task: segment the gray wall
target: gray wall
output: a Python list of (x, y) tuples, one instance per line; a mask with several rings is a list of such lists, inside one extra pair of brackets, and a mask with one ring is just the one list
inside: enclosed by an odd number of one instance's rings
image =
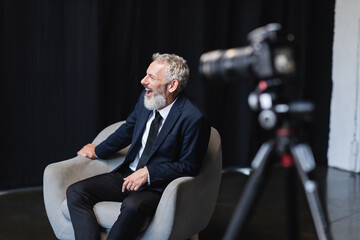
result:
[(333, 45), (333, 71), (332, 75), (333, 85), (330, 120), (328, 159), (329, 166), (355, 172), (360, 172), (360, 151), (359, 147), (360, 137), (360, 60), (360, 0), (337, 0), (335, 8), (334, 47)]

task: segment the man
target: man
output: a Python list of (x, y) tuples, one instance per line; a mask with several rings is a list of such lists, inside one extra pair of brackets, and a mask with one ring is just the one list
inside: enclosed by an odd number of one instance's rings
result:
[(97, 146), (90, 144), (86, 145), (79, 151), (78, 155), (94, 159), (97, 158), (104, 159), (121, 149), (131, 144), (123, 164), (111, 172), (83, 180), (70, 186), (67, 190), (68, 205), (76, 239), (100, 239), (99, 227), (92, 208), (99, 201), (122, 201), (121, 213), (108, 234), (108, 239), (135, 239), (146, 220), (154, 214), (163, 192), (167, 184), (176, 178), (183, 176), (193, 176), (198, 173), (207, 148), (210, 131), (210, 127), (204, 116), (182, 91), (186, 85), (189, 75), (189, 71), (186, 61), (182, 58), (173, 54), (157, 54), (153, 54), (153, 61), (149, 66), (144, 77), (141, 82), (145, 89), (142, 93), (134, 110), (126, 120), (126, 122), (104, 141)]

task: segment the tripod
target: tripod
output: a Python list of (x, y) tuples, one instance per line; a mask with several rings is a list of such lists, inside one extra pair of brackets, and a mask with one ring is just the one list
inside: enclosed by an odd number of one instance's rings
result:
[[(313, 112), (313, 104), (306, 102), (291, 102), (288, 104), (273, 104), (273, 99), (278, 96), (279, 88), (283, 86), (283, 81), (280, 79), (273, 79), (265, 81), (260, 81), (257, 87), (249, 96), (249, 105), (254, 111), (262, 110), (259, 115), (259, 123), (265, 129), (271, 129), (277, 126), (275, 133), (275, 138), (263, 143), (252, 161), (252, 167), (254, 171), (250, 177), (246, 185), (241, 198), (237, 205), (236, 210), (225, 234), (224, 240), (236, 240), (243, 230), (255, 203), (265, 179), (266, 174), (274, 162), (270, 157), (275, 154), (275, 159), (279, 159), (282, 166), (288, 170), (287, 179), (288, 210), (289, 226), (289, 239), (294, 240), (298, 239), (299, 234), (297, 229), (296, 214), (295, 179), (296, 173), (303, 186), (313, 220), (317, 234), (319, 240), (330, 240), (332, 239), (327, 220), (327, 216), (322, 208), (317, 189), (317, 184), (308, 177), (308, 173), (315, 169), (315, 161), (310, 147), (305, 143), (301, 143), (297, 136), (298, 125), (292, 116), (296, 116), (296, 118), (301, 120)], [(269, 89), (276, 89), (276, 91), (269, 92)]]
[(315, 161), (310, 147), (304, 143), (299, 143), (295, 136), (295, 132), (286, 123), (277, 129), (275, 138), (262, 144), (255, 157), (252, 163), (253, 173), (250, 177), (246, 185), (242, 196), (236, 208), (236, 210), (224, 237), (225, 240), (236, 240), (243, 230), (245, 225), (254, 206), (254, 203), (259, 194), (260, 188), (265, 179), (265, 174), (273, 163), (269, 157), (273, 154), (277, 154), (283, 167), (292, 171), (288, 176), (289, 185), (287, 193), (289, 198), (288, 215), (293, 220), (290, 224), (289, 239), (298, 239), (298, 235), (294, 209), (296, 209), (294, 195), (294, 185), (295, 180), (294, 175), (295, 169), (304, 189), (317, 233), (318, 239), (332, 239), (328, 225), (326, 216), (320, 202), (317, 190), (317, 185), (314, 181), (309, 179), (307, 173), (315, 169)]

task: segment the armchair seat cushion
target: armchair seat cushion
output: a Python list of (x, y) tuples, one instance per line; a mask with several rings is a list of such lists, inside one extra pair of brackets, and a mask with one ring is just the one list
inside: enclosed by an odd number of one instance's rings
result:
[[(99, 224), (102, 228), (106, 229), (110, 229), (111, 227), (117, 219), (120, 213), (121, 204), (123, 203), (119, 202), (107, 201), (103, 201), (96, 204), (93, 209), (96, 216)], [(62, 211), (66, 219), (70, 221), (70, 215), (67, 204), (67, 200), (64, 200), (62, 204)]]
[(93, 208), (99, 224), (102, 228), (109, 229), (110, 229), (117, 219), (120, 213), (121, 204), (123, 204), (120, 202), (104, 201), (96, 204)]

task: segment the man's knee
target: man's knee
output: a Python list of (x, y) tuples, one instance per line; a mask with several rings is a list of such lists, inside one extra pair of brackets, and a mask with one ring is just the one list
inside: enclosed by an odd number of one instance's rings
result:
[(144, 207), (143, 207), (144, 205), (141, 200), (135, 199), (125, 198), (121, 206), (121, 212), (127, 211), (130, 212), (141, 212)]
[(125, 211), (129, 213), (136, 213), (140, 214), (144, 216), (149, 216), (154, 214), (157, 207), (158, 203), (159, 200), (157, 198), (153, 199), (150, 201), (147, 199), (137, 197), (133, 197), (131, 196), (129, 197), (124, 199), (124, 200), (121, 206), (121, 213), (124, 213)]
[(68, 205), (71, 205), (72, 203), (80, 201), (84, 198), (85, 190), (81, 183), (74, 183), (68, 187), (66, 191), (66, 195), (68, 203)]

